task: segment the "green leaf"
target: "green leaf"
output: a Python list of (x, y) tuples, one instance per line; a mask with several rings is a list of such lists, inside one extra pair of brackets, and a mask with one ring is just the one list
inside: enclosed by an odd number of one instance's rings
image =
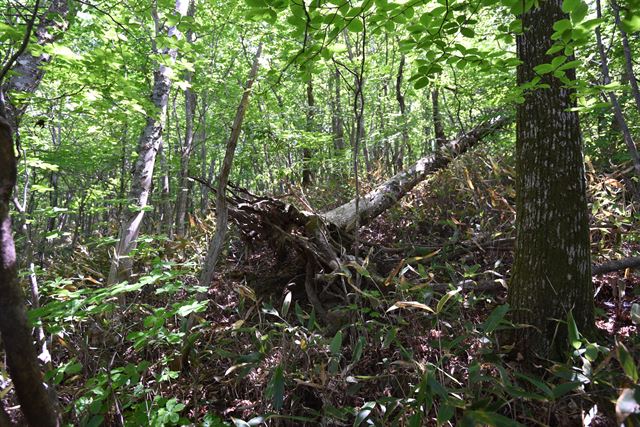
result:
[(554, 31), (558, 32), (562, 32), (568, 29), (572, 28), (571, 22), (567, 19), (563, 19), (554, 23), (553, 26)]
[(441, 298), (436, 307), (436, 312), (437, 314), (441, 313), (444, 307), (449, 300), (454, 296), (459, 293), (462, 289), (463, 288), (459, 287), (457, 289), (449, 291)]
[(269, 386), (269, 394), (272, 399), (273, 408), (276, 410), (280, 410), (283, 406), (285, 385), (283, 367), (280, 363), (274, 370)]
[(452, 406), (447, 404), (443, 404), (438, 410), (437, 421), (438, 426), (445, 424), (447, 422), (454, 416), (455, 412), (455, 408)]
[(343, 336), (342, 331), (338, 331), (332, 340), (330, 344), (330, 352), (335, 356), (339, 356), (341, 352), (342, 346), (342, 340)]
[(352, 362), (354, 363), (359, 361), (362, 355), (363, 350), (366, 344), (366, 340), (364, 336), (360, 336), (360, 337), (357, 342), (353, 353)]
[(558, 52), (563, 50), (565, 46), (559, 43), (555, 43), (550, 49), (549, 48), (546, 52), (547, 55), (551, 55)]
[(461, 27), (460, 30), (461, 34), (466, 37), (468, 38), (472, 38), (476, 35), (475, 34), (474, 30), (468, 27)]
[(581, 22), (580, 27), (585, 29), (586, 31), (590, 31), (594, 29), (596, 27), (604, 22), (604, 18), (596, 18)]
[(521, 373), (516, 372), (515, 375), (517, 377), (525, 380), (537, 388), (545, 394), (548, 398), (553, 399), (553, 393), (551, 389), (548, 385), (541, 381), (537, 379)]
[(568, 338), (570, 343), (575, 349), (579, 349), (582, 345), (579, 332), (574, 318), (571, 309), (567, 315)]
[(622, 367), (625, 374), (635, 383), (637, 383), (639, 378), (637, 368), (634, 361), (633, 357), (622, 343), (617, 343), (616, 350), (616, 354), (619, 362)]
[(564, 56), (557, 56), (552, 59), (551, 66), (555, 69), (557, 68), (565, 62), (567, 58)]
[(516, 421), (494, 412), (480, 410), (466, 411), (463, 421), (463, 425), (474, 426), (480, 424), (498, 427), (522, 427), (524, 426)]
[(586, 3), (582, 2), (580, 2), (578, 6), (574, 9), (572, 10), (571, 15), (571, 20), (574, 25), (579, 23), (584, 20), (588, 13), (588, 7)]
[(183, 305), (176, 311), (176, 315), (181, 317), (185, 317), (192, 313), (197, 312), (201, 312), (205, 310), (207, 305), (208, 305), (208, 301), (194, 301), (194, 302)]
[(582, 383), (578, 381), (570, 382), (560, 384), (554, 387), (552, 391), (554, 400), (563, 396), (569, 392), (574, 390), (582, 385)]
[(557, 69), (559, 71), (563, 71), (568, 69), (575, 68), (582, 64), (582, 62), (578, 60), (573, 60), (575, 61), (570, 61), (564, 64)]
[(347, 29), (352, 32), (362, 32), (364, 28), (361, 20), (359, 17), (355, 17), (357, 18), (352, 19), (348, 25), (347, 24)]
[(565, 13), (569, 13), (575, 9), (579, 4), (581, 0), (564, 0), (562, 4), (562, 11)]
[(482, 327), (483, 331), (487, 334), (491, 333), (497, 328), (504, 318), (510, 307), (509, 304), (505, 304), (499, 306), (494, 309), (483, 324)]
[(640, 30), (640, 14), (636, 12), (635, 14), (630, 14), (626, 16), (622, 19), (623, 28), (629, 33), (634, 33)]
[(429, 78), (425, 76), (422, 77), (420, 77), (414, 84), (414, 88), (417, 90), (421, 89), (429, 85)]
[(0, 23), (0, 41), (4, 41), (8, 39), (15, 41), (21, 41), (24, 36), (24, 34), (16, 28), (10, 25), (4, 23)]
[(361, 407), (356, 416), (356, 418), (354, 422), (353, 427), (358, 427), (363, 421), (367, 419), (374, 408), (375, 408), (376, 402), (367, 402)]
[(533, 70), (538, 74), (546, 74), (551, 72), (555, 69), (554, 68), (551, 64), (545, 63), (534, 67)]

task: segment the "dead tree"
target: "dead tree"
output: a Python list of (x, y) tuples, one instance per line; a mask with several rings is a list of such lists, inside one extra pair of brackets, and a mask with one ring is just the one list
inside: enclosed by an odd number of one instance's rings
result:
[[(464, 153), (485, 137), (505, 125), (508, 121), (506, 117), (499, 116), (478, 126), (469, 132), (456, 139), (442, 145), (435, 154), (424, 157), (419, 160), (410, 168), (397, 174), (364, 196), (360, 197), (358, 215), (360, 225), (365, 225), (393, 205), (429, 175), (447, 166), (457, 156)], [(324, 220), (346, 231), (353, 231), (356, 223), (355, 199), (321, 215)]]
[[(481, 124), (468, 133), (443, 145), (435, 154), (423, 158), (407, 170), (397, 174), (361, 198), (357, 209), (355, 199), (327, 212), (321, 214), (301, 210), (276, 198), (255, 195), (244, 189), (230, 186), (225, 199), (230, 219), (237, 224), (244, 240), (252, 244), (267, 242), (275, 247), (275, 252), (292, 251), (302, 259), (297, 264), (305, 269), (300, 275), (305, 278), (305, 289), (309, 301), (321, 318), (328, 322), (328, 315), (315, 292), (316, 285), (322, 281), (327, 286), (350, 274), (351, 270), (360, 270), (361, 260), (350, 254), (354, 242), (352, 233), (358, 224), (364, 225), (388, 209), (428, 176), (447, 166), (452, 160), (465, 152), (485, 137), (505, 125), (509, 120), (505, 117), (499, 116)], [(373, 265), (369, 272), (372, 280), (376, 282), (380, 280)]]

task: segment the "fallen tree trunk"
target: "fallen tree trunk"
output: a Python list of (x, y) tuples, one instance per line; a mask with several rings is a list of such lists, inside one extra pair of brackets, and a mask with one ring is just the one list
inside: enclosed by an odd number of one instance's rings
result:
[[(301, 258), (295, 263), (304, 268), (298, 276), (305, 278), (304, 288), (309, 301), (321, 318), (328, 319), (329, 313), (322, 305), (315, 290), (320, 284), (324, 288), (334, 283), (340, 283), (342, 291), (346, 298), (348, 284), (353, 287), (351, 270), (361, 271), (362, 260), (350, 254), (353, 241), (351, 234), (358, 219), (360, 224), (365, 224), (391, 207), (408, 192), (429, 175), (448, 165), (454, 158), (468, 150), (482, 139), (507, 123), (507, 119), (499, 116), (478, 126), (468, 133), (446, 144), (434, 155), (423, 158), (409, 169), (396, 175), (360, 199), (360, 208), (356, 211), (354, 200), (323, 214), (299, 210), (294, 206), (272, 197), (257, 196), (244, 189), (229, 185), (223, 200), (227, 202), (230, 219), (236, 223), (245, 241), (251, 246), (265, 241), (271, 245), (278, 259), (283, 261), (290, 252)], [(368, 270), (371, 282), (385, 280), (377, 275), (375, 266), (369, 265)], [(192, 178), (210, 187), (205, 180)]]
[(356, 215), (356, 199), (320, 215), (321, 218), (343, 230), (349, 232), (354, 230), (356, 223), (364, 225), (391, 207), (407, 193), (431, 174), (447, 166), (453, 159), (462, 154), (475, 145), (486, 136), (496, 131), (508, 122), (508, 118), (504, 116), (499, 116), (481, 124), (463, 136), (444, 144), (436, 154), (421, 158), (410, 168), (397, 174), (367, 194), (359, 198), (359, 207)]
[[(640, 267), (640, 257), (630, 257), (619, 260), (611, 261), (598, 264), (592, 264), (592, 276), (596, 276), (629, 268), (636, 268)], [(458, 283), (454, 286), (460, 286), (463, 291), (490, 292), (495, 292), (508, 289), (503, 284), (497, 281), (482, 281), (477, 283), (471, 280), (465, 280)], [(449, 290), (452, 285), (447, 283), (435, 283), (430, 286), (431, 289), (437, 292), (445, 292)]]
[(640, 257), (630, 257), (619, 260), (610, 261), (595, 265), (592, 266), (592, 275), (594, 276), (603, 274), (615, 271), (623, 270), (627, 268), (635, 268), (640, 267)]

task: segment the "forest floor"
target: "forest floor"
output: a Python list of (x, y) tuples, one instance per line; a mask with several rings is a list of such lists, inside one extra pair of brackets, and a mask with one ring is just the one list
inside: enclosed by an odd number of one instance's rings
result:
[[(322, 324), (309, 304), (304, 290), (304, 267), (293, 252), (278, 260), (268, 245), (250, 248), (234, 238), (208, 294), (210, 302), (196, 300), (198, 263), (211, 233), (211, 219), (193, 219), (189, 239), (169, 242), (150, 237), (138, 248), (138, 284), (103, 289), (101, 271), (108, 271), (108, 240), (89, 242), (66, 259), (52, 259), (40, 278), (45, 305), (34, 313), (43, 319), (56, 369), (50, 375), (71, 423), (85, 425), (143, 425), (153, 416), (153, 425), (175, 425), (196, 422), (205, 425), (258, 425), (265, 422), (269, 425), (514, 425), (616, 425), (616, 402), (623, 387), (632, 385), (634, 367), (624, 366), (625, 354), (638, 361), (637, 314), (631, 308), (640, 301), (640, 276), (629, 270), (595, 277), (598, 337), (592, 342), (580, 336), (574, 352), (561, 361), (541, 363), (535, 371), (524, 371), (500, 343), (501, 333), (512, 327), (505, 319), (506, 288), (513, 252), (515, 200), (512, 159), (481, 148), (465, 156), (412, 191), (398, 205), (361, 230), (362, 251), (370, 259), (387, 259), (374, 267), (386, 277), (383, 287), (351, 291), (352, 277), (345, 276), (348, 300), (341, 289), (324, 289), (318, 294), (331, 310), (331, 324)], [(592, 208), (592, 253), (595, 262), (638, 254), (637, 209), (629, 200), (627, 171), (617, 167), (607, 173), (596, 173), (588, 163), (589, 195)], [(323, 207), (335, 203), (335, 197), (321, 196), (311, 204)], [(195, 316), (195, 327), (187, 334), (186, 318)]]

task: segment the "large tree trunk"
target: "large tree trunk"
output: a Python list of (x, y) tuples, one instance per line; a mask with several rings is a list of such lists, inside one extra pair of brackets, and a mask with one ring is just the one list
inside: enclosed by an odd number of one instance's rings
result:
[[(580, 332), (590, 333), (594, 323), (594, 311), (589, 239), (589, 225), (583, 157), (578, 114), (569, 110), (574, 106), (573, 91), (555, 77), (547, 73), (541, 82), (549, 87), (526, 92), (524, 103), (519, 105), (517, 111), (516, 166), (516, 249), (508, 300), (513, 309), (512, 320), (518, 324), (531, 325), (514, 331), (515, 349), (525, 356), (535, 354), (544, 357), (565, 354), (567, 347), (567, 326), (558, 323), (572, 313)], [(538, 64), (550, 63), (553, 57), (546, 54), (552, 43), (553, 23), (569, 17), (561, 11), (561, 0), (547, 0), (521, 15), (524, 31), (517, 39), (517, 51), (522, 64), (518, 67), (517, 84), (529, 83), (536, 75), (534, 69)], [(567, 78), (575, 80), (575, 72), (568, 69)]]
[(30, 332), (31, 328), (27, 319), (23, 293), (18, 280), (15, 248), (11, 228), (11, 220), (9, 214), (10, 199), (16, 180), (16, 161), (12, 136), (12, 130), (7, 120), (0, 116), (0, 330), (10, 373), (22, 410), (30, 425), (36, 426), (59, 426), (58, 417), (44, 385), (32, 337)]
[[(150, 192), (156, 156), (161, 142), (171, 84), (172, 68), (160, 63), (154, 74), (154, 83), (151, 98), (159, 116), (152, 115), (147, 117), (147, 121), (138, 143), (138, 156), (134, 169), (129, 197), (129, 205), (134, 209), (128, 208), (119, 233), (119, 240), (114, 253), (108, 278), (108, 284), (113, 284), (127, 279), (130, 273), (132, 265), (130, 254), (136, 246), (136, 241), (140, 231)], [(186, 16), (188, 5), (187, 0), (177, 0), (176, 5), (176, 12), (181, 16)], [(181, 37), (180, 32), (173, 26), (169, 31), (169, 36)], [(178, 51), (170, 50), (167, 54), (174, 61)]]
[(356, 199), (351, 201), (321, 215), (323, 219), (346, 231), (353, 231), (358, 221), (360, 225), (364, 225), (396, 203), (401, 198), (429, 175), (448, 165), (452, 159), (468, 150), (484, 137), (492, 133), (507, 123), (507, 117), (499, 116), (480, 125), (464, 135), (443, 145), (435, 155), (430, 155), (419, 160), (410, 168), (397, 174), (367, 194), (359, 198), (358, 215), (356, 217)]

